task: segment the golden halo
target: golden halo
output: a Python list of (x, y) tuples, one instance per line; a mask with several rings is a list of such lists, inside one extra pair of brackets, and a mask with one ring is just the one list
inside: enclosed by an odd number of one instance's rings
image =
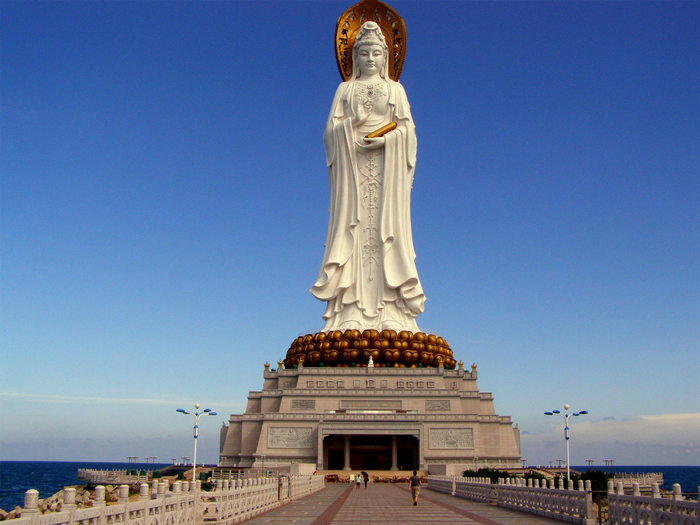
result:
[(388, 75), (393, 80), (398, 81), (404, 64), (406, 43), (406, 36), (405, 23), (395, 10), (378, 0), (362, 0), (345, 11), (338, 19), (335, 32), (335, 51), (338, 68), (343, 81), (348, 80), (352, 75), (352, 49), (357, 31), (364, 22), (373, 21), (379, 25), (386, 40), (389, 51)]

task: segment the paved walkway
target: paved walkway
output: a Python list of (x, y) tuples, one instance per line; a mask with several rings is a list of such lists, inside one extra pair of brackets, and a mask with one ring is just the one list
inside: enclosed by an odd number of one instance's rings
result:
[(369, 484), (367, 489), (354, 487), (343, 483), (330, 483), (322, 491), (265, 513), (245, 522), (248, 525), (279, 524), (312, 525), (349, 525), (438, 524), (442, 525), (459, 524), (508, 525), (552, 525), (560, 522), (486, 504), (470, 501), (422, 488), (417, 506), (413, 506), (407, 485), (383, 484)]

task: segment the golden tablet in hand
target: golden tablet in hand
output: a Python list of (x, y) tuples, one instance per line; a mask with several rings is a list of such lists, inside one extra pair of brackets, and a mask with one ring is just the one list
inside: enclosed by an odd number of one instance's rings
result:
[(384, 135), (397, 128), (397, 122), (392, 122), (368, 134), (365, 138), (376, 138), (381, 137)]

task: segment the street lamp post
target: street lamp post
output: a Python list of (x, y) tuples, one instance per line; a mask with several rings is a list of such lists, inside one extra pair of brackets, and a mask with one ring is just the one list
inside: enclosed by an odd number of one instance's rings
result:
[[(588, 411), (584, 410), (570, 414), (568, 412), (570, 407), (569, 404), (564, 404), (565, 411), (563, 415), (565, 423), (564, 429), (565, 431), (566, 453), (567, 477), (567, 482), (571, 481), (570, 480), (570, 451), (569, 447), (570, 435), (569, 418), (572, 416), (576, 417), (582, 415), (588, 414)], [(551, 416), (557, 414), (561, 414), (560, 410), (553, 410), (549, 412), (544, 412), (545, 415)]]
[(193, 413), (186, 410), (180, 408), (176, 409), (176, 412), (188, 415), (193, 415), (194, 419), (194, 425), (193, 429), (194, 443), (193, 466), (192, 482), (196, 481), (196, 468), (197, 452), (198, 424), (200, 416), (205, 415), (211, 416), (215, 416), (217, 412), (213, 412), (210, 408), (205, 409), (200, 412), (197, 411), (201, 405), (199, 403), (195, 403), (194, 407), (196, 411)]

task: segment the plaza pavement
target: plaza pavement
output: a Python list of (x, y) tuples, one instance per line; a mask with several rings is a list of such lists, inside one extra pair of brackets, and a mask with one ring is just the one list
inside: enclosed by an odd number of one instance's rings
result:
[(504, 525), (543, 525), (561, 522), (459, 498), (422, 488), (417, 506), (412, 506), (412, 499), (407, 485), (376, 483), (370, 483), (367, 489), (344, 483), (329, 483), (324, 490), (290, 503), (244, 522), (248, 525), (292, 524), (297, 525), (383, 525), (438, 524), (442, 525), (463, 524)]

